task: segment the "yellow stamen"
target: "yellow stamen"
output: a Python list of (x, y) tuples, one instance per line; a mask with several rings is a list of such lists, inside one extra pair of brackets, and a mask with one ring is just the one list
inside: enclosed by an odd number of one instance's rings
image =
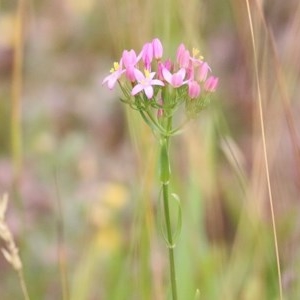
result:
[(192, 52), (194, 58), (197, 58), (198, 55), (198, 59), (202, 60), (205, 58), (203, 56), (198, 53), (200, 53), (199, 49), (195, 48), (194, 49), (193, 47)]
[(150, 76), (150, 72), (146, 69), (145, 68), (144, 73), (146, 78), (149, 78)]
[(192, 51), (193, 57), (196, 57), (199, 53), (200, 52), (199, 49), (195, 48), (193, 48)]
[(119, 70), (120, 66), (118, 62), (114, 62), (113, 64), (113, 68), (110, 69), (110, 73), (112, 73), (118, 70)]

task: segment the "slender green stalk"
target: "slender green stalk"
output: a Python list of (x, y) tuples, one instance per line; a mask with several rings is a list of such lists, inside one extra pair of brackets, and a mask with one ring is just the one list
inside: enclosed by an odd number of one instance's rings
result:
[(172, 233), (171, 229), (171, 225), (169, 209), (169, 194), (168, 183), (166, 184), (162, 183), (163, 192), (163, 196), (164, 212), (167, 231), (168, 244), (169, 260), (170, 275), (171, 281), (172, 296), (173, 300), (177, 300), (177, 292), (176, 275), (174, 257), (174, 250), (175, 246), (173, 243)]
[[(170, 172), (169, 153), (168, 149), (169, 145), (169, 135), (161, 138), (160, 167), (161, 172), (160, 177), (162, 183), (163, 201), (164, 213), (166, 229), (167, 235), (166, 233), (167, 244), (169, 255), (169, 261), (170, 275), (172, 294), (172, 299), (177, 300), (177, 292), (176, 275), (174, 257), (174, 251), (175, 245), (173, 240), (171, 224), (169, 204), (169, 188)], [(169, 130), (171, 126), (171, 119), (168, 123)]]
[(14, 59), (13, 64), (12, 87), (12, 97), (11, 122), (11, 129), (12, 151), (12, 155), (13, 159), (15, 176), (17, 180), (20, 175), (22, 167), (22, 130), (21, 126), (22, 120), (22, 112), (21, 114), (22, 107), (21, 98), (23, 81), (22, 80), (23, 54), (23, 26), (25, 14), (25, 0), (19, 0), (16, 13), (16, 18), (14, 32)]

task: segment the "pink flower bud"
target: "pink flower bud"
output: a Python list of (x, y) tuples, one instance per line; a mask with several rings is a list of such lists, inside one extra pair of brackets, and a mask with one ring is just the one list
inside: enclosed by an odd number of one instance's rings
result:
[(211, 70), (209, 66), (206, 62), (204, 62), (200, 65), (198, 73), (198, 78), (197, 78), (200, 82), (204, 82), (206, 80), (208, 73), (208, 71), (212, 71)]
[[(163, 116), (164, 112), (163, 108), (159, 108), (157, 111), (157, 118), (161, 118)], [(161, 98), (158, 100), (158, 104), (163, 105), (163, 101)]]
[(177, 52), (177, 61), (179, 65), (180, 68), (187, 68), (189, 66), (190, 56), (190, 52), (187, 50), (186, 50), (184, 45), (182, 44), (179, 45)]
[(150, 70), (150, 68), (153, 58), (153, 47), (151, 43), (147, 43), (143, 46), (142, 53), (142, 59), (144, 63), (146, 69)]
[(214, 92), (216, 90), (218, 83), (218, 78), (213, 76), (211, 76), (205, 81), (204, 88), (205, 90), (209, 92)]
[(176, 57), (177, 61), (179, 61), (179, 59), (182, 55), (182, 53), (186, 50), (184, 44), (180, 44), (177, 50)]
[(129, 50), (131, 51), (124, 50), (122, 56), (122, 61), (124, 65), (125, 69), (126, 68), (131, 65), (134, 65), (136, 63), (137, 59), (137, 58), (136, 54), (134, 50)]
[(188, 84), (188, 93), (190, 97), (191, 98), (193, 99), (198, 97), (200, 94), (200, 85), (195, 81), (190, 81)]
[(156, 39), (153, 39), (152, 43), (153, 49), (153, 54), (155, 58), (155, 59), (159, 59), (162, 58), (163, 52), (163, 47), (161, 42), (158, 38), (154, 38)]
[(126, 77), (132, 82), (136, 81), (135, 80), (134, 70), (135, 66), (138, 61), (137, 55), (136, 54), (134, 50), (129, 50), (131, 51), (124, 50), (122, 56), (122, 61), (126, 70)]

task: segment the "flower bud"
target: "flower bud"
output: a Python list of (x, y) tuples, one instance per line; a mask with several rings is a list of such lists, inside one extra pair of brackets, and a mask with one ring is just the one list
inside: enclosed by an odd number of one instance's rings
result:
[(155, 58), (156, 59), (161, 59), (163, 55), (163, 47), (161, 42), (158, 38), (154, 38), (156, 39), (153, 39), (152, 43), (153, 51), (153, 55)]
[(188, 93), (190, 98), (193, 99), (199, 97), (201, 89), (200, 91), (200, 85), (195, 81), (190, 81), (188, 84)]
[(213, 76), (211, 76), (205, 81), (204, 88), (205, 90), (209, 92), (214, 92), (216, 90), (218, 83), (218, 78)]
[(147, 43), (143, 46), (142, 53), (142, 59), (144, 63), (145, 67), (145, 68), (149, 70), (153, 59), (153, 47), (151, 43)]
[(203, 62), (200, 66), (198, 72), (198, 78), (197, 78), (200, 82), (204, 82), (206, 79), (208, 74), (208, 70), (209, 71), (211, 70), (209, 66), (206, 62)]

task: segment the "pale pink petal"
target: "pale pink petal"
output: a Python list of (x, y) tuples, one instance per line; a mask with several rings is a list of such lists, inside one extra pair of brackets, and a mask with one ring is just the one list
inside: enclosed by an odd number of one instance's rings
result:
[(118, 77), (114, 76), (109, 79), (107, 84), (109, 89), (113, 89), (113, 88), (115, 85), (118, 79)]
[(144, 90), (146, 95), (148, 99), (151, 99), (153, 96), (154, 90), (153, 92), (153, 88), (150, 84), (149, 86), (144, 87)]
[(137, 81), (141, 82), (141, 81), (145, 80), (145, 77), (141, 71), (135, 68), (134, 71), (135, 79), (136, 77)]
[(102, 84), (108, 83), (107, 84), (107, 85), (109, 89), (113, 89), (113, 88), (119, 77), (120, 76), (116, 76), (119, 74), (116, 74), (116, 72), (113, 73), (104, 78), (103, 82), (102, 80)]
[(153, 79), (156, 73), (157, 72), (152, 72), (149, 74), (149, 78), (150, 80)]
[(183, 68), (182, 68), (177, 72), (178, 76), (179, 74), (182, 79), (183, 80), (186, 74), (186, 70)]
[(134, 96), (135, 95), (144, 89), (143, 85), (139, 84), (137, 84), (132, 90), (131, 94)]
[(178, 71), (177, 73), (173, 74), (171, 82), (171, 85), (174, 87), (178, 87), (182, 85), (183, 79), (181, 75), (181, 73), (180, 75)]
[(171, 84), (172, 80), (172, 74), (165, 68), (163, 68), (162, 71), (163, 76), (166, 81)]
[(161, 80), (155, 79), (151, 81), (151, 85), (157, 85), (164, 86), (164, 84)]

